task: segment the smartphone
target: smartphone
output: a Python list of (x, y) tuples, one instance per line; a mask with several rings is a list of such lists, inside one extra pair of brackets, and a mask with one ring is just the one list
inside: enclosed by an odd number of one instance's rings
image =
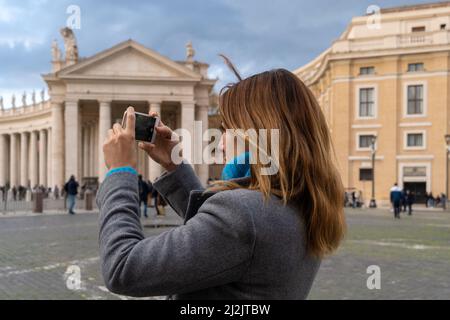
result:
[[(135, 140), (140, 141), (154, 143), (156, 136), (156, 132), (155, 127), (158, 126), (160, 119), (157, 117), (153, 117), (147, 114), (135, 112)], [(122, 127), (124, 128), (126, 127), (127, 111), (125, 111), (122, 121)]]

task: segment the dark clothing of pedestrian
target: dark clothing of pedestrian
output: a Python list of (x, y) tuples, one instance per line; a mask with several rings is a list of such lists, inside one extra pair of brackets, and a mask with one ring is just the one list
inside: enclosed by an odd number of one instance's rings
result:
[(141, 177), (140, 177), (138, 181), (139, 202), (140, 209), (141, 208), (143, 204), (144, 208), (144, 215), (147, 219), (148, 216), (147, 214), (148, 202), (148, 196), (151, 191), (150, 186), (144, 181), (143, 181)]
[(414, 193), (411, 192), (406, 195), (406, 200), (408, 208), (408, 215), (412, 215), (412, 205), (413, 205), (415, 201), (415, 197)]
[(390, 198), (391, 202), (393, 206), (394, 212), (394, 217), (396, 218), (400, 218), (401, 204), (402, 197), (402, 193), (400, 189), (396, 184), (392, 189), (391, 187)]
[(68, 213), (71, 214), (75, 214), (74, 210), (76, 202), (76, 196), (78, 193), (78, 189), (79, 185), (74, 176), (71, 176), (68, 182), (65, 184), (64, 189), (66, 195), (67, 193), (68, 209)]

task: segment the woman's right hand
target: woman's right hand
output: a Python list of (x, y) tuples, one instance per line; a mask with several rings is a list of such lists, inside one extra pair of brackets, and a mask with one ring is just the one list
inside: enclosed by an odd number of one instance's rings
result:
[[(170, 171), (174, 171), (177, 165), (172, 161), (171, 155), (173, 148), (179, 143), (179, 139), (176, 138), (176, 136), (173, 138), (174, 133), (170, 128), (166, 126), (160, 121), (156, 128), (156, 135), (154, 143), (139, 142), (138, 146), (148, 154), (153, 160), (161, 165), (165, 170)], [(149, 112), (150, 116), (155, 117), (159, 115), (155, 112)]]

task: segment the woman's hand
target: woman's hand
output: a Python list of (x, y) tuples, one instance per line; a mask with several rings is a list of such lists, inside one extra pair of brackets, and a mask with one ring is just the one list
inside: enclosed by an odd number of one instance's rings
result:
[[(175, 170), (176, 166), (172, 160), (171, 153), (172, 155), (172, 150), (179, 142), (179, 140), (174, 132), (170, 128), (166, 126), (160, 121), (158, 126), (156, 128), (156, 137), (154, 143), (148, 143), (140, 142), (138, 146), (146, 152), (153, 160), (161, 165), (165, 170), (170, 171)], [(159, 115), (155, 112), (150, 112), (149, 115), (155, 117)]]
[(133, 107), (128, 107), (127, 112), (126, 129), (122, 128), (122, 126), (117, 123), (113, 125), (113, 128), (108, 130), (108, 136), (103, 145), (104, 158), (107, 169), (112, 169), (120, 167), (130, 166), (136, 169), (137, 159), (135, 141), (135, 115)]

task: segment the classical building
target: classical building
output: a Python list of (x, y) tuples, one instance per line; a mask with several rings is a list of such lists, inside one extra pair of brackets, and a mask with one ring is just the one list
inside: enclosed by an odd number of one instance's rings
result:
[[(208, 125), (208, 110), (210, 93), (216, 80), (207, 78), (208, 65), (194, 60), (194, 51), (191, 44), (187, 44), (187, 57), (185, 61), (173, 61), (132, 40), (128, 40), (88, 58), (79, 59), (77, 44), (72, 30), (65, 28), (60, 31), (64, 39), (65, 51), (64, 60), (55, 40), (52, 46), (52, 72), (42, 76), (48, 86), (50, 99), (37, 103), (33, 92), (32, 103), (28, 104), (24, 94), (21, 107), (17, 107), (13, 97), (13, 108), (4, 108), (1, 99), (0, 122), (0, 185), (30, 186), (41, 185), (52, 187), (56, 185), (60, 186), (73, 174), (81, 181), (85, 178), (98, 178), (101, 182), (106, 171), (101, 149), (108, 130), (114, 122), (121, 121), (124, 112), (130, 104), (138, 111), (148, 113), (149, 109), (156, 111), (160, 114), (163, 121), (172, 128), (182, 128), (193, 132), (194, 120), (201, 120), (204, 131)], [(160, 174), (161, 168), (139, 149), (138, 156), (138, 171), (152, 180)], [(208, 177), (208, 165), (195, 165), (196, 170), (204, 183)], [(194, 142), (194, 148), (202, 148), (202, 143)]]
[(375, 151), (375, 198), (380, 202), (388, 202), (390, 189), (395, 182), (405, 189), (415, 191), (419, 200), (423, 198), (425, 192), (433, 192), (434, 196), (447, 190), (446, 167), (448, 161), (444, 136), (450, 132), (450, 2), (435, 3), (384, 9), (373, 15), (355, 17), (341, 36), (329, 48), (310, 63), (294, 71), (314, 92), (325, 114), (332, 133), (340, 170), (345, 187), (361, 191), (367, 204), (371, 196), (372, 174), (372, 155), (371, 146), (372, 136), (376, 136)]

